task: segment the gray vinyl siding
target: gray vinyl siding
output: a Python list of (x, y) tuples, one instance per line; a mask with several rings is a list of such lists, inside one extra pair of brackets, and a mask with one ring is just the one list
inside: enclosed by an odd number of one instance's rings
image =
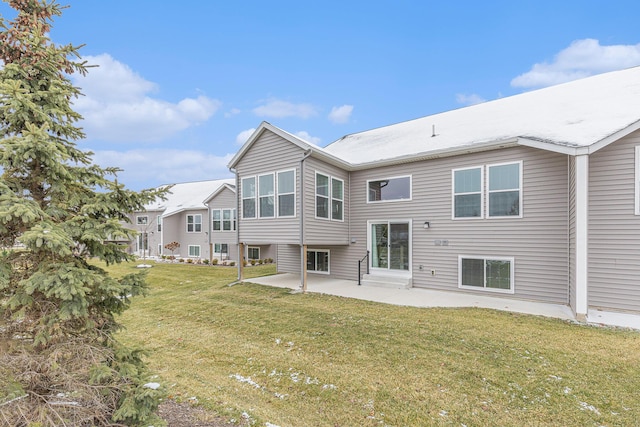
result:
[(300, 274), (300, 245), (282, 244), (277, 246), (277, 272), (282, 273), (289, 273)]
[[(163, 239), (165, 245), (176, 240), (181, 246), (173, 253), (177, 257), (188, 258), (189, 253), (188, 248), (189, 245), (200, 245), (200, 259), (209, 259), (209, 255), (208, 226), (209, 216), (206, 209), (200, 209), (198, 210), (190, 210), (177, 213), (163, 219)], [(187, 215), (198, 215), (202, 215), (202, 232), (187, 232)], [(165, 250), (169, 256), (171, 251)]]
[[(209, 230), (210, 240), (211, 245), (210, 250), (215, 251), (215, 244), (228, 244), (228, 253), (225, 259), (234, 260), (238, 259), (237, 231), (213, 231), (213, 224), (212, 226), (213, 217), (211, 214), (211, 210), (216, 209), (237, 209), (236, 193), (227, 188), (225, 188), (208, 202), (209, 212), (209, 221), (206, 229)], [(215, 253), (211, 256), (216, 256)]]
[[(137, 212), (130, 215), (131, 223), (125, 225), (125, 227), (134, 230), (138, 233), (146, 232), (149, 250), (146, 254), (147, 257), (155, 257), (160, 255), (158, 252), (158, 246), (161, 242), (161, 238), (160, 233), (157, 232), (157, 217), (163, 212), (155, 211), (150, 211), (148, 212)], [(148, 216), (148, 224), (145, 226), (137, 225), (136, 220), (137, 216)], [(135, 253), (137, 246), (137, 236), (135, 236), (129, 246), (129, 253)]]
[(576, 296), (576, 202), (575, 198), (576, 182), (575, 157), (571, 156), (568, 161), (569, 165), (568, 177), (569, 181), (569, 210), (568, 214), (569, 238), (568, 244), (569, 248), (569, 262), (568, 266), (569, 272), (569, 305), (575, 309), (577, 303)]
[[(412, 224), (412, 264), (413, 286), (449, 291), (458, 290), (458, 255), (509, 257), (515, 257), (515, 297), (564, 304), (568, 303), (567, 203), (568, 195), (566, 156), (526, 147), (505, 149), (353, 172), (351, 176), (351, 218), (350, 237), (357, 242), (346, 249), (343, 257), (332, 257), (332, 276), (353, 279), (357, 274), (357, 261), (367, 252), (367, 220), (410, 220)], [(452, 220), (452, 169), (480, 166), (523, 160), (523, 218)], [(366, 203), (366, 180), (405, 175), (412, 175), (412, 200), (370, 204)], [(422, 228), (425, 221), (430, 221), (430, 229)], [(447, 240), (447, 246), (434, 244)]]
[[(310, 157), (304, 161), (304, 210), (305, 214), (304, 219), (304, 243), (308, 245), (345, 245), (349, 244), (349, 202), (350, 198), (349, 187), (349, 176), (348, 172)], [(332, 220), (321, 218), (316, 218), (316, 202), (315, 183), (316, 173), (343, 180), (343, 221)]]
[(590, 156), (589, 185), (589, 264), (588, 279), (589, 286), (588, 297), (590, 306), (616, 310), (640, 311), (640, 216), (635, 216), (635, 147), (640, 145), (640, 132), (636, 132), (595, 153)]
[[(300, 148), (269, 131), (264, 131), (259, 139), (255, 141), (235, 167), (238, 175), (237, 188), (239, 202), (238, 211), (239, 225), (239, 240), (251, 244), (294, 243), (300, 243), (300, 186), (299, 171), (300, 161), (304, 155), (304, 151)], [(291, 169), (295, 169), (296, 179), (296, 216), (288, 218), (264, 218), (242, 219), (242, 178), (260, 175)]]

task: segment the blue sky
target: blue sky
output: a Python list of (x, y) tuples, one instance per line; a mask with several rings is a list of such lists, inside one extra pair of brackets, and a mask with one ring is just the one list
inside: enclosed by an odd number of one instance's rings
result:
[[(640, 65), (640, 34), (637, 30), (640, 3), (633, 1), (564, 0), (560, 1), (334, 1), (312, 2), (290, 1), (112, 0), (106, 1), (68, 0), (70, 7), (54, 22), (51, 38), (57, 43), (86, 44), (79, 52), (89, 63), (100, 65), (83, 78), (73, 78), (87, 96), (75, 101), (87, 136), (78, 146), (95, 152), (94, 160), (102, 166), (121, 166), (120, 180), (133, 190), (169, 183), (231, 177), (226, 163), (263, 119), (322, 147), (346, 134), (366, 130), (607, 71)], [(5, 19), (14, 16), (10, 8), (2, 2), (0, 12)]]

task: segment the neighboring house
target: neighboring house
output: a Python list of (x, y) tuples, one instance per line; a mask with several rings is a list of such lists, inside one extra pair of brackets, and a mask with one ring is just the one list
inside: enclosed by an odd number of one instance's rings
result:
[(257, 247), (277, 253), (278, 271), (300, 273), (303, 288), (309, 273), (357, 281), (359, 259), (370, 267), (362, 284), (458, 291), (569, 305), (579, 319), (585, 319), (589, 308), (640, 313), (640, 67), (618, 71), (355, 134), (347, 135), (322, 149), (264, 121), (228, 165), (236, 174), (238, 206), (238, 242), (244, 247)]
[[(210, 260), (214, 257), (223, 257), (215, 253), (216, 243), (228, 242), (228, 237), (220, 241), (215, 241), (219, 234), (215, 228), (221, 224), (215, 220), (217, 214), (222, 211), (235, 217), (236, 202), (235, 197), (223, 196), (234, 191), (234, 179), (224, 179), (206, 181), (172, 184), (165, 200), (159, 200), (147, 206), (144, 211), (131, 214), (132, 227), (138, 232), (136, 241), (131, 243), (131, 251), (141, 257), (171, 255), (182, 258), (203, 259)], [(180, 246), (173, 253), (164, 247), (171, 242), (178, 242)], [(237, 257), (235, 252), (223, 255), (225, 259), (233, 259)], [(224, 227), (232, 226), (227, 222)], [(236, 241), (234, 236), (233, 242), (234, 246)]]

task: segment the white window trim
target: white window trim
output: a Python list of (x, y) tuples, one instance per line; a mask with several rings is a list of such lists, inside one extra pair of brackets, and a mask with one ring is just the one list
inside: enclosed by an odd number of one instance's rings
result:
[[(486, 197), (487, 201), (486, 206), (486, 217), (489, 219), (506, 219), (523, 218), (523, 160), (519, 161), (505, 162), (486, 165), (486, 173), (487, 177), (486, 182)], [(490, 173), (490, 167), (510, 165), (513, 164), (519, 164), (519, 215), (493, 216), (490, 215), (490, 194), (492, 193), (489, 189)], [(514, 188), (509, 190), (503, 190), (493, 191), (493, 193), (510, 191), (514, 191)]]
[[(214, 233), (222, 233), (220, 232), (231, 233), (237, 231), (237, 215), (234, 214), (236, 210), (235, 208), (215, 208), (211, 210), (211, 231)], [(230, 211), (231, 218), (228, 220), (231, 224), (231, 230), (224, 230), (224, 221), (225, 223), (224, 215), (224, 211)], [(219, 223), (220, 221), (220, 229), (218, 230), (215, 229), (214, 224), (216, 221), (214, 217), (214, 211), (219, 212), (220, 216)]]
[[(485, 194), (484, 190), (485, 186), (484, 179), (484, 166), (474, 166), (470, 167), (452, 169), (452, 185), (451, 189), (452, 193), (451, 202), (451, 212), (452, 220), (460, 221), (471, 220), (475, 220), (484, 219), (485, 207)], [(477, 192), (465, 193), (455, 193), (455, 173), (459, 171), (473, 170), (475, 169), (480, 169), (480, 198), (481, 202), (480, 211), (480, 216), (476, 217), (455, 217), (455, 195), (462, 195), (477, 194)]]
[[(275, 218), (277, 213), (277, 202), (276, 179), (276, 172), (269, 172), (261, 175), (257, 175), (256, 184), (256, 198), (257, 202), (256, 209), (257, 209), (256, 214), (257, 219), (268, 219)], [(272, 176), (273, 192), (271, 196), (267, 195), (263, 196), (260, 195), (260, 178), (266, 176)], [(262, 216), (260, 209), (261, 203), (261, 198), (267, 198), (273, 196), (274, 202), (273, 201), (274, 211), (272, 216)]]
[[(189, 233), (202, 233), (202, 214), (190, 214), (186, 215), (186, 232)], [(193, 231), (189, 231), (189, 217), (193, 215)], [(200, 222), (199, 220), (200, 227), (200, 231), (196, 231), (196, 224), (198, 224), (197, 220), (196, 222), (196, 217), (200, 217)]]
[[(314, 171), (314, 215), (316, 219), (328, 221), (341, 222), (345, 222), (345, 189), (344, 180), (333, 176), (324, 172)], [(328, 178), (328, 195), (324, 196), (320, 195), (320, 197), (326, 197), (328, 200), (328, 217), (321, 217), (317, 216), (317, 199), (318, 195), (317, 190), (317, 178), (319, 174)], [(342, 219), (333, 219), (332, 210), (333, 193), (332, 180), (336, 180), (342, 182), (342, 199), (334, 199), (339, 200), (342, 202)]]
[(635, 215), (640, 215), (640, 145), (635, 147)]
[[(215, 243), (213, 244), (214, 250), (214, 254), (219, 255), (226, 254), (224, 255), (229, 255), (229, 244), (227, 243)], [(222, 252), (222, 245), (227, 245), (227, 250), (226, 252)], [(219, 250), (217, 251), (215, 250), (217, 244), (219, 246)]]
[[(413, 191), (412, 179), (412, 175), (400, 175), (402, 176), (382, 177), (384, 178), (371, 179), (367, 180), (366, 185), (366, 196), (367, 204), (393, 203), (412, 201)], [(404, 178), (409, 177), (409, 198), (405, 199), (399, 199), (383, 200), (371, 201), (369, 197), (369, 183), (377, 181), (390, 180)]]
[[(257, 175), (250, 176), (241, 178), (240, 183), (240, 190), (242, 193), (241, 205), (242, 207), (242, 220), (254, 220), (258, 219), (258, 213), (259, 215), (257, 202), (258, 190), (258, 186)], [(244, 188), (243, 184), (244, 180), (248, 180), (249, 179), (254, 179), (254, 189), (255, 195), (252, 197), (245, 197), (244, 192)], [(253, 199), (254, 207), (254, 211), (255, 215), (252, 217), (245, 217), (244, 200), (250, 200)]]
[[(136, 218), (136, 225), (143, 226), (147, 226), (148, 224), (148, 215), (137, 215)], [(144, 218), (145, 218), (145, 222), (143, 223), (139, 222), (140, 218), (141, 219)]]
[[(200, 245), (188, 245), (188, 257), (191, 258), (200, 258), (201, 256), (201, 249)], [(198, 249), (197, 248), (198, 255), (191, 255), (191, 249), (197, 247)]]
[[(308, 270), (307, 268), (307, 272), (313, 274), (319, 274), (328, 275), (330, 274), (331, 258), (330, 251), (329, 249), (325, 249), (307, 248), (307, 257), (309, 252), (326, 252), (328, 255), (328, 271)], [(317, 265), (317, 259), (316, 261), (316, 267)]]
[[(472, 290), (482, 292), (490, 292), (508, 294), (515, 294), (515, 257), (488, 256), (468, 255), (459, 255), (458, 260), (458, 288), (468, 290)], [(480, 259), (485, 261), (489, 260), (502, 261), (509, 261), (511, 265), (510, 268), (510, 289), (506, 289), (486, 288), (486, 264), (484, 271), (485, 276), (484, 285), (482, 288), (474, 286), (466, 286), (462, 284), (462, 259)]]
[[(275, 213), (277, 218), (296, 218), (297, 200), (297, 189), (296, 168), (292, 169), (289, 169), (277, 171), (275, 174), (275, 198), (274, 205), (276, 209)], [(293, 172), (293, 181), (294, 183), (293, 188), (293, 192), (288, 192), (281, 195), (288, 195), (293, 194), (294, 198), (293, 215), (280, 215), (279, 208), (279, 197), (281, 194), (279, 193), (278, 182), (279, 174), (287, 172)]]
[[(247, 247), (247, 260), (251, 260), (254, 259), (256, 260), (261, 259), (261, 252), (260, 247), (254, 246), (251, 246)], [(251, 249), (257, 249), (258, 251), (258, 258), (249, 258), (249, 250)]]

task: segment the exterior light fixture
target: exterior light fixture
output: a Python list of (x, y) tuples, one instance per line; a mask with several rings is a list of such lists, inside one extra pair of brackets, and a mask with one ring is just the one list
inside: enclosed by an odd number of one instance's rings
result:
[(429, 229), (430, 227), (430, 223), (429, 221), (425, 221), (423, 227), (425, 229)]

